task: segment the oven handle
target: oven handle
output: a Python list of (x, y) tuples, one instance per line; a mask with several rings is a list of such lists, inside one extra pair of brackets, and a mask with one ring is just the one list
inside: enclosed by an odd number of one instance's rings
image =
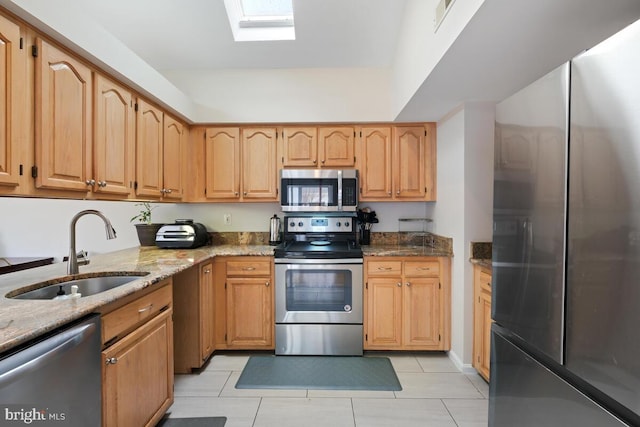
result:
[(332, 259), (309, 259), (287, 258), (275, 258), (275, 264), (363, 264), (363, 258), (354, 258)]

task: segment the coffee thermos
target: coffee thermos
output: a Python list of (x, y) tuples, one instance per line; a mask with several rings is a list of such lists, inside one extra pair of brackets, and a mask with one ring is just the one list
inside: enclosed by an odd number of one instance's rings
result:
[(281, 220), (275, 213), (270, 220), (270, 224), (269, 245), (278, 245), (281, 241)]

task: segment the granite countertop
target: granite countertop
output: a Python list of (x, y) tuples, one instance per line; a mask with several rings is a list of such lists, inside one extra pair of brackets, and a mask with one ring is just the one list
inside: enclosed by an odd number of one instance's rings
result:
[(452, 256), (451, 250), (439, 247), (435, 248), (424, 246), (412, 246), (390, 245), (363, 245), (362, 247), (364, 256), (417, 256), (438, 257), (443, 256), (447, 257)]
[[(0, 353), (28, 341), (86, 315), (95, 312), (105, 305), (156, 284), (166, 278), (210, 258), (218, 256), (273, 256), (274, 247), (262, 244), (225, 244), (191, 249), (160, 249), (156, 247), (136, 247), (105, 254), (93, 255), (89, 265), (80, 267), (80, 273), (85, 274), (109, 272), (113, 275), (120, 275), (124, 272), (148, 272), (148, 274), (119, 287), (97, 294), (77, 299), (55, 300), (22, 300), (7, 298), (6, 295), (17, 289), (44, 282), (67, 277), (67, 263), (58, 263), (5, 274), (0, 281)], [(451, 256), (450, 251), (420, 246), (375, 245), (363, 247), (364, 256)]]
[(67, 276), (67, 263), (58, 263), (21, 271), (5, 274), (0, 281), (0, 353), (93, 312), (111, 302), (156, 284), (162, 280), (212, 257), (243, 255), (273, 256), (273, 246), (263, 245), (219, 245), (186, 250), (170, 249), (161, 249), (154, 247), (138, 247), (92, 256), (90, 265), (80, 266), (80, 273), (111, 272), (149, 272), (149, 274), (119, 287), (98, 294), (77, 299), (55, 300), (22, 300), (6, 298), (6, 294), (19, 288)]
[(471, 258), (470, 261), (473, 264), (490, 269), (492, 268), (492, 260), (490, 259), (481, 259)]

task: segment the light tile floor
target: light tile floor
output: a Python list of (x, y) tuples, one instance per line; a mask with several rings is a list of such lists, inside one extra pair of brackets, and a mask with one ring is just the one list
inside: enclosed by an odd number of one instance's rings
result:
[(389, 357), (402, 385), (403, 391), (354, 391), (235, 389), (235, 385), (248, 358), (248, 354), (230, 354), (216, 355), (198, 372), (188, 375), (175, 375), (175, 402), (169, 410), (170, 417), (227, 416), (225, 427), (337, 427), (341, 426), (426, 427), (478, 427), (487, 425), (488, 397), (488, 384), (476, 374), (469, 375), (460, 373), (444, 353), (428, 354), (375, 353), (371, 355)]

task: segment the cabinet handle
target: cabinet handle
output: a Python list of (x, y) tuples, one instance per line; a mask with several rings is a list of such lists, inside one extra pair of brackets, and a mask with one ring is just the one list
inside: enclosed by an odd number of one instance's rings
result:
[(236, 197), (237, 196), (239, 195), (239, 192), (236, 192), (234, 193)]
[(107, 185), (106, 181), (98, 181), (98, 186), (103, 188), (107, 186)]
[(411, 286), (410, 282), (408, 282), (407, 281), (406, 286), (410, 287), (408, 286)]
[(140, 314), (145, 312), (151, 310), (151, 309), (153, 306), (153, 304), (151, 304), (146, 307), (142, 308), (138, 310), (138, 314), (139, 312)]
[(324, 164), (325, 164), (325, 160), (322, 160), (321, 163)]
[(270, 286), (270, 282), (268, 280), (266, 283), (265, 281), (265, 286), (268, 287)]
[(316, 164), (317, 162), (318, 161), (314, 159), (313, 162), (313, 164)]
[(402, 285), (399, 281), (397, 284), (398, 287), (401, 287)]
[(389, 271), (393, 269), (390, 267), (384, 267), (380, 266), (382, 267), (378, 267), (378, 270), (385, 271)]
[(242, 270), (245, 271), (254, 271), (255, 269), (255, 267), (243, 267)]
[(392, 194), (391, 190), (390, 192), (389, 190), (388, 195), (391, 196)]
[(94, 179), (90, 179), (85, 181), (86, 185), (91, 186), (95, 185), (96, 181)]
[(116, 357), (111, 357), (113, 358), (108, 358), (105, 360), (105, 364), (108, 365), (112, 364), (116, 364), (118, 360)]
[(172, 190), (170, 189), (165, 189), (165, 193), (168, 194), (172, 193)]
[(246, 196), (247, 194), (246, 190), (245, 192), (244, 190), (243, 195)]
[(416, 269), (420, 271), (429, 271), (432, 269), (429, 267), (417, 267)]
[(396, 193), (396, 195), (400, 195), (400, 190), (397, 190)]
[(208, 269), (204, 270), (205, 275), (206, 274), (208, 274), (212, 271), (209, 269)]

